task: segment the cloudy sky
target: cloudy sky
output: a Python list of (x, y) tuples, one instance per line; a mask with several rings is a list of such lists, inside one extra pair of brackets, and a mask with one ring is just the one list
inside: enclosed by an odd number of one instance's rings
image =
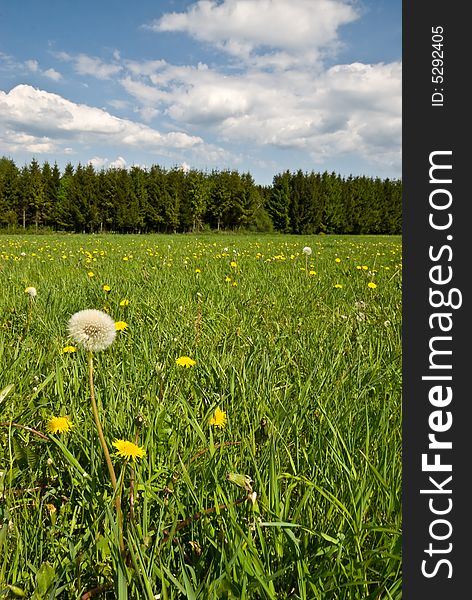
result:
[(287, 170), (319, 171), (401, 178), (401, 0), (138, 0), (134, 2), (103, 0), (68, 2), (61, 0), (23, 0), (0, 3), (0, 155), (12, 158), (19, 167), (35, 158), (63, 166), (91, 163), (97, 168), (151, 166), (250, 171), (258, 184), (270, 184), (274, 174)]

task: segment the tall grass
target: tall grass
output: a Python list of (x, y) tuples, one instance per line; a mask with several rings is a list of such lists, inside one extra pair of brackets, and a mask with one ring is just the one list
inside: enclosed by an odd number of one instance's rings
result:
[[(401, 241), (399, 237), (297, 236), (56, 236), (0, 237), (0, 393), (0, 514), (0, 597), (59, 598), (264, 599), (399, 599), (401, 595)], [(107, 443), (117, 438), (135, 441), (146, 449), (146, 457), (127, 464), (112, 456), (123, 497), (125, 555), (120, 552), (113, 493), (89, 406), (86, 351), (66, 353), (68, 317), (85, 308), (97, 308), (128, 324), (109, 349), (95, 355), (95, 390)], [(46, 425), (52, 415), (69, 415), (74, 425), (70, 434), (47, 434)], [(226, 428), (210, 427), (209, 420), (217, 406), (227, 414)], [(174, 362), (182, 355), (195, 359), (196, 365), (185, 369)], [(248, 489), (227, 474), (239, 474), (257, 496), (251, 500)], [(32, 303), (24, 290), (29, 285), (38, 290)], [(313, 247), (308, 262), (302, 247)]]

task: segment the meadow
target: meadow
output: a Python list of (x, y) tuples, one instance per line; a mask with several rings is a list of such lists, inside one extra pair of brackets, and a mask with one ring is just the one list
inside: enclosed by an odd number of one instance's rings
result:
[[(192, 235), (56, 235), (0, 236), (0, 598), (228, 599), (379, 600), (401, 599), (401, 240), (400, 236)], [(107, 349), (93, 353), (93, 383), (103, 432), (118, 480), (113, 487), (92, 412), (89, 355), (68, 333), (69, 318), (83, 309), (99, 309), (115, 321), (117, 335)], [(116, 440), (129, 441), (140, 450), (123, 457), (113, 444)], [(116, 499), (121, 501), (121, 522)]]

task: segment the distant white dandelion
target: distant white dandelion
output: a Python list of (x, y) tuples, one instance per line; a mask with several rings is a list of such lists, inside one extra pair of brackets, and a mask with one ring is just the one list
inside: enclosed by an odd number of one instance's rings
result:
[(306, 256), (310, 256), (312, 253), (312, 248), (308, 246), (306, 246), (303, 248), (303, 252)]
[(87, 309), (75, 313), (70, 319), (68, 323), (68, 330), (73, 339), (81, 346), (88, 351), (93, 352), (103, 350), (109, 346), (114, 341), (116, 334), (115, 322), (109, 315), (104, 312), (94, 309)]
[(32, 287), (30, 286), (25, 288), (25, 293), (29, 295), (30, 298), (33, 298), (37, 296), (37, 291), (35, 287)]

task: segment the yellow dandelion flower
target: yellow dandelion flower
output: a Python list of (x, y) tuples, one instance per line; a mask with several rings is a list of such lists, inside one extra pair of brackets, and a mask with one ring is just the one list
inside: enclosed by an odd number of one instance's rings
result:
[(115, 327), (116, 331), (123, 331), (127, 329), (128, 328), (128, 324), (126, 322), (122, 321), (119, 321), (115, 322)]
[(55, 434), (56, 433), (60, 433), (60, 434), (68, 432), (72, 428), (72, 424), (70, 420), (70, 417), (66, 415), (67, 416), (56, 417), (52, 417), (47, 424), (47, 428), (48, 432)]
[(93, 278), (95, 276), (94, 272), (90, 271), (86, 274), (91, 278)]
[(51, 516), (55, 514), (57, 511), (57, 509), (54, 504), (50, 503), (46, 503), (45, 505), (48, 511)]
[(201, 273), (201, 270), (197, 268), (195, 269), (195, 273)]
[(309, 273), (310, 276), (316, 275), (317, 274), (316, 271), (312, 270), (310, 270)]
[(108, 292), (112, 289), (111, 288), (110, 286), (105, 284), (105, 285), (102, 286), (103, 291)]
[(341, 259), (340, 258), (336, 258), (335, 261), (336, 263), (340, 263), (341, 261)]
[(124, 306), (128, 306), (129, 305), (129, 301), (128, 299), (124, 299), (122, 300), (121, 300), (119, 304), (124, 307)]
[(237, 267), (237, 265), (236, 261), (231, 261), (230, 263), (230, 267), (235, 268)]
[(127, 440), (120, 440), (115, 440), (112, 444), (117, 450), (116, 454), (122, 458), (135, 460), (137, 458), (142, 458), (146, 453), (145, 449)]
[(341, 289), (343, 287), (342, 284), (338, 284), (340, 283), (336, 284), (333, 286), (337, 289)]
[(72, 353), (76, 352), (76, 347), (72, 346), (67, 346), (62, 349), (62, 353)]
[(231, 277), (227, 276), (225, 278), (225, 282), (229, 283), (230, 281), (231, 283)]
[(188, 368), (195, 365), (196, 361), (187, 356), (182, 356), (176, 359), (176, 364), (180, 366), (182, 366)]
[(368, 285), (369, 288), (373, 289), (377, 288), (377, 284), (376, 284), (373, 282), (369, 282)]
[(221, 428), (224, 428), (226, 424), (226, 412), (221, 410), (220, 408), (216, 408), (213, 415), (209, 420), (209, 425)]

